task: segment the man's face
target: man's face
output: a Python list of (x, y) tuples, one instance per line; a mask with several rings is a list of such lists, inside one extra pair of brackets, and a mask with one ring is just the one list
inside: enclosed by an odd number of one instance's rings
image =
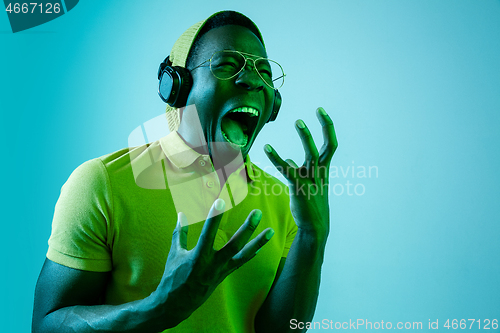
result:
[[(187, 105), (195, 104), (204, 137), (209, 146), (209, 151), (213, 158), (216, 157), (221, 161), (235, 156), (241, 150), (242, 156), (246, 156), (256, 137), (270, 116), (274, 100), (274, 90), (266, 85), (259, 76), (251, 64), (247, 64), (246, 68), (233, 78), (228, 80), (221, 80), (212, 75), (208, 61), (206, 65), (192, 71), (193, 81), (193, 86), (187, 101)], [(240, 26), (228, 25), (210, 30), (200, 40), (196, 59), (191, 63), (198, 65), (209, 59), (215, 52), (223, 50), (235, 50), (261, 57), (267, 57), (266, 51), (259, 39), (248, 29)], [(185, 133), (190, 128), (182, 125), (179, 131), (184, 138), (195, 135), (201, 135), (201, 133)], [(195, 109), (186, 109), (182, 122), (196, 115), (188, 115)], [(215, 142), (222, 142), (226, 144), (212, 144)]]

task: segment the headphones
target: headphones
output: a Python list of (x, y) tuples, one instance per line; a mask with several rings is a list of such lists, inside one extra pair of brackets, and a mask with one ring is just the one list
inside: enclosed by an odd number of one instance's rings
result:
[[(158, 93), (161, 99), (172, 107), (179, 108), (186, 106), (187, 99), (193, 83), (191, 73), (186, 68), (179, 66), (172, 66), (172, 62), (169, 60), (169, 56), (160, 64), (158, 71), (159, 86)], [(267, 121), (270, 122), (275, 120), (278, 114), (282, 102), (281, 95), (278, 90), (275, 89), (273, 108), (271, 115)]]

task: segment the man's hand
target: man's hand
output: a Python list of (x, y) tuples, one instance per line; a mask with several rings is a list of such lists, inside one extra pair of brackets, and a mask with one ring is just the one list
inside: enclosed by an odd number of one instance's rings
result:
[(109, 277), (107, 273), (88, 272), (70, 268), (54, 263), (47, 259), (36, 287), (33, 321), (33, 332), (41, 333), (52, 332), (70, 333), (81, 332), (105, 332), (153, 333), (174, 327), (187, 318), (207, 299), (217, 286), (225, 277), (255, 256), (259, 249), (267, 243), (275, 232), (269, 227), (248, 243), (263, 214), (258, 210), (252, 211), (244, 223), (222, 249), (215, 251), (213, 245), (225, 205), (223, 200), (218, 199), (214, 204), (205, 223), (196, 247), (187, 251), (187, 223), (185, 215), (180, 213), (162, 278), (156, 290), (146, 298), (118, 305), (99, 305), (99, 298), (103, 295)]
[(328, 179), (329, 168), (331, 159), (338, 146), (337, 140), (332, 120), (324, 110), (323, 108), (317, 108), (317, 116), (322, 126), (324, 142), (319, 153), (313, 139), (311, 133), (302, 120), (297, 120), (295, 124), (303, 145), (305, 152), (305, 160), (302, 166), (298, 167), (296, 163), (288, 158), (285, 162), (269, 144), (264, 147), (267, 155), (271, 161), (289, 182), (291, 199), (290, 201), (291, 211), (297, 225), (301, 229), (305, 231), (310, 231), (322, 237), (326, 237), (329, 231)]
[(154, 293), (149, 296), (155, 298), (155, 303), (161, 306), (180, 321), (185, 320), (195, 310), (204, 303), (219, 284), (232, 272), (254, 257), (261, 247), (265, 245), (274, 234), (274, 230), (270, 228), (266, 229), (251, 241), (247, 242), (259, 223), (262, 216), (261, 210), (253, 210), (249, 215), (244, 223), (220, 251), (214, 250), (213, 245), (225, 205), (223, 199), (217, 199), (213, 205), (203, 228), (196, 246), (192, 250), (187, 250), (187, 242), (188, 224), (184, 213), (179, 213), (176, 229), (173, 234), (172, 243), (161, 282)]
[(326, 241), (329, 231), (328, 181), (330, 161), (338, 145), (332, 120), (322, 108), (317, 108), (317, 116), (323, 128), (324, 143), (319, 153), (310, 132), (302, 120), (296, 121), (296, 127), (302, 142), (305, 152), (305, 161), (301, 167), (291, 160), (284, 161), (270, 145), (264, 146), (267, 155), (273, 163), (289, 182), (291, 211), (298, 228), (287, 258), (283, 258), (278, 271), (278, 277), (255, 319), (255, 332), (295, 332), (290, 325), (290, 320), (294, 319), (300, 322), (309, 322), (313, 318), (319, 292), (320, 279)]

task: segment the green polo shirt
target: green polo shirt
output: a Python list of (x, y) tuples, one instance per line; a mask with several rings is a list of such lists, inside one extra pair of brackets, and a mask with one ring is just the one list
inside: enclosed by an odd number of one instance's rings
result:
[(220, 249), (232, 236), (253, 209), (260, 209), (264, 215), (252, 238), (270, 226), (275, 230), (275, 235), (253, 259), (231, 274), (219, 285), (209, 299), (186, 320), (169, 332), (193, 332), (210, 328), (210, 332), (253, 332), (254, 317), (271, 288), (281, 258), (287, 255), (297, 230), (289, 208), (288, 187), (253, 164), (248, 157), (238, 170), (231, 174), (222, 186), (208, 156), (200, 154), (189, 148), (175, 131), (158, 141), (135, 148), (125, 149), (84, 163), (73, 172), (62, 188), (55, 210), (47, 258), (62, 265), (76, 269), (101, 272), (112, 271), (112, 277), (106, 292), (106, 304), (119, 304), (147, 297), (155, 290), (162, 277), (179, 211), (183, 211), (187, 215), (189, 224), (188, 239), (188, 249), (194, 247), (200, 235), (206, 213), (217, 197), (226, 200), (226, 208), (214, 244), (214, 249)]

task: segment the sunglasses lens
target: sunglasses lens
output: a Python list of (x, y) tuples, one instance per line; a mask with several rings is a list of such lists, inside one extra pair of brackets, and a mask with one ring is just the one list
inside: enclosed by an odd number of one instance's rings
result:
[(281, 88), (284, 83), (284, 73), (281, 67), (277, 62), (267, 59), (257, 59), (256, 62), (256, 66), (259, 73), (262, 79), (271, 87), (275, 89)]
[[(245, 65), (246, 61), (245, 57), (240, 52), (224, 50), (215, 53), (212, 57), (210, 63), (210, 67), (213, 74), (216, 77), (223, 80), (232, 78), (240, 72)], [(285, 75), (282, 68), (277, 62), (267, 59), (262, 58), (255, 61), (255, 66), (259, 75), (268, 86), (278, 89), (284, 84), (284, 79)]]
[(211, 68), (213, 75), (220, 79), (228, 79), (234, 76), (241, 70), (245, 63), (245, 58), (240, 54), (236, 52), (228, 51), (220, 51), (215, 53), (212, 57), (211, 62)]

